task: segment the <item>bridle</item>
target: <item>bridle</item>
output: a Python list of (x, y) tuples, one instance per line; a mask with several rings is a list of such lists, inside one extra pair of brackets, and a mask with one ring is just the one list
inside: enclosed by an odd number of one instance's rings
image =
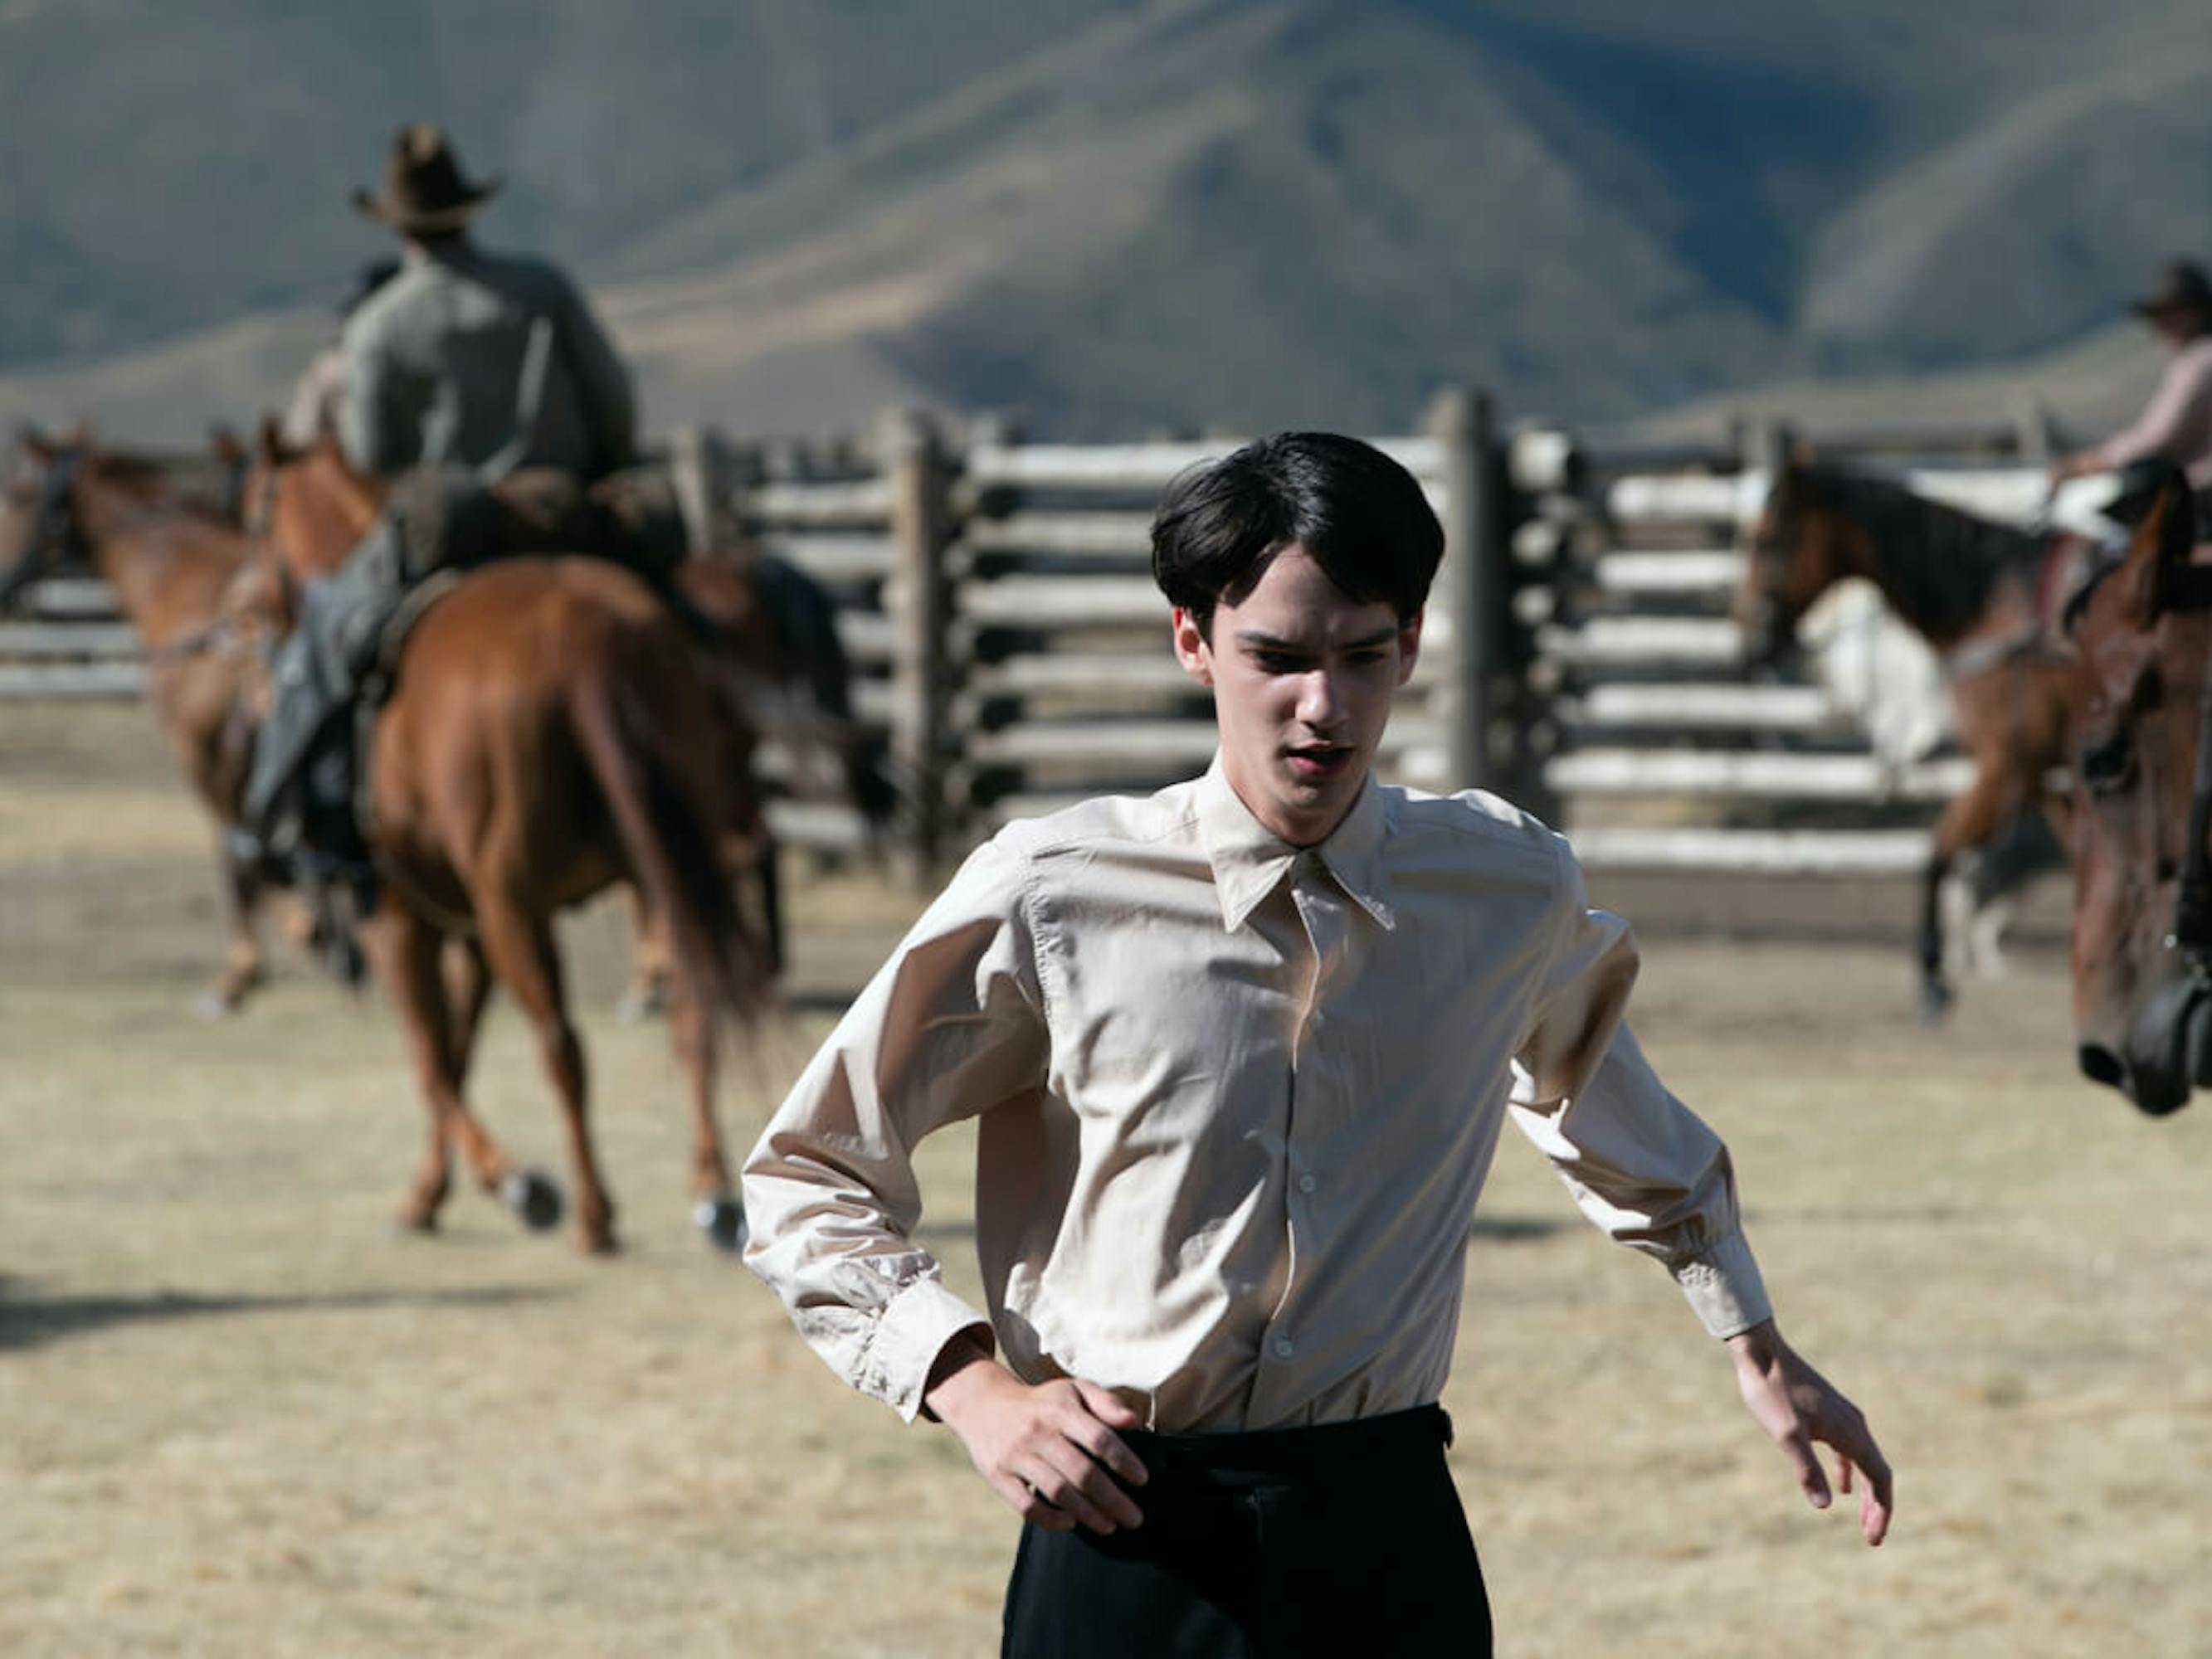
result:
[[(89, 555), (76, 508), (76, 488), (88, 453), (82, 445), (73, 444), (55, 453), (45, 465), (30, 534), (21, 556), (0, 580), (0, 608), (12, 604), (35, 581), (71, 564), (89, 562)], [(149, 668), (237, 647), (245, 635), (236, 618), (227, 614), (170, 641), (142, 647), (141, 659)]]
[(0, 580), (0, 605), (11, 603), (34, 581), (82, 556), (85, 550), (75, 506), (76, 487), (85, 454), (82, 447), (72, 445), (53, 455), (45, 467), (29, 538), (16, 562)]
[[(2198, 983), (2212, 985), (2212, 846), (2207, 846), (2212, 833), (2212, 660), (2208, 660), (2198, 701), (2198, 734), (2193, 762), (2184, 854), (2178, 878), (2172, 922), (2162, 942), (2166, 949), (2179, 951), (2185, 969)], [(2183, 565), (2166, 570), (2160, 609), (2164, 612), (2212, 612), (2212, 566)], [(2097, 589), (2122, 568), (2115, 560), (2094, 572), (2068, 600), (2062, 627), (2069, 635), (2083, 617)]]
[(273, 532), (278, 486), (277, 463), (264, 461), (250, 500), (245, 499), (246, 482), (254, 477), (250, 469), (240, 475), (237, 487), (241, 501), (241, 527), (254, 556), (272, 552), (270, 539)]
[[(2208, 847), (2208, 835), (2212, 835), (2212, 661), (2208, 661), (2198, 703), (2199, 727), (2192, 774), (2184, 855), (2178, 880), (2173, 921), (2164, 944), (2179, 951), (2187, 968), (2199, 981), (2212, 982), (2212, 847)], [(2168, 587), (2163, 608), (2173, 611), (2212, 611), (2212, 567), (2184, 566), (2167, 573)]]

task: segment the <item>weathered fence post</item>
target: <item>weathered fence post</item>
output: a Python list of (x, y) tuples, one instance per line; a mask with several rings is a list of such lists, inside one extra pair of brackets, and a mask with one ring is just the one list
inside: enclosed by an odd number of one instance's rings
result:
[(895, 410), (885, 416), (880, 428), (880, 450), (890, 486), (894, 562), (893, 746), (910, 794), (912, 872), (916, 882), (927, 883), (942, 851), (951, 805), (946, 797), (951, 696), (951, 641), (954, 592), (945, 557), (953, 536), (949, 459), (935, 424), (916, 410)]
[(672, 429), (669, 441), (669, 462), (673, 486), (690, 547), (698, 552), (721, 546), (731, 538), (732, 516), (729, 501), (732, 471), (729, 446), (718, 429), (702, 425), (689, 424)]
[(1500, 669), (1504, 607), (1509, 603), (1504, 540), (1503, 482), (1490, 399), (1486, 394), (1455, 386), (1437, 393), (1425, 424), (1441, 448), (1446, 557), (1439, 576), (1444, 613), (1449, 620), (1453, 659), (1449, 782), (1455, 787), (1495, 786), (1492, 736), (1494, 706), (1492, 679)]
[(1796, 439), (1789, 425), (1772, 417), (1760, 415), (1751, 419), (1741, 428), (1740, 469), (1744, 472), (1763, 471), (1770, 489), (1791, 458)]
[(2046, 469), (2056, 457), (2058, 447), (2052, 414), (2039, 398), (2028, 393), (2014, 404), (2014, 416), (2016, 455), (2022, 465)]

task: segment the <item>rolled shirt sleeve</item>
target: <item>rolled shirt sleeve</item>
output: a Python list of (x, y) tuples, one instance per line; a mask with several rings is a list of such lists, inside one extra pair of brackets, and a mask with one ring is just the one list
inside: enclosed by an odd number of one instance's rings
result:
[(1754, 1258), (1741, 1231), (1732, 1166), (1726, 1147), (1711, 1128), (1662, 1085), (1622, 1018), (1639, 963), (1629, 928), (1619, 917), (1589, 908), (1582, 873), (1564, 840), (1559, 840), (1559, 927), (1528, 1031), (1513, 1066), (1509, 1108), (1515, 1122), (1554, 1167), (1586, 1216), (1613, 1239), (1653, 1255), (1665, 1264), (1710, 1333), (1729, 1336), (1769, 1318), (1771, 1311)]
[(743, 1192), (751, 1231), (746, 1264), (778, 1293), (807, 1341), (849, 1384), (914, 1418), (930, 1371), (946, 1343), (966, 1330), (990, 1340), (988, 1320), (943, 1285), (939, 1263), (912, 1237), (922, 1209), (912, 1159), (916, 1144), (932, 1131), (1042, 1088), (1048, 1046), (1024, 895), (1024, 860), (996, 841), (973, 854), (842, 1019), (776, 1113), (744, 1166)]

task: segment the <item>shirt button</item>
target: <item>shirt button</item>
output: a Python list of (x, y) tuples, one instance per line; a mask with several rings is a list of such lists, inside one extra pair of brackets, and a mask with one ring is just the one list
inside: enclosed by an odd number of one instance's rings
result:
[(1292, 1356), (1295, 1351), (1295, 1346), (1291, 1340), (1286, 1337), (1279, 1337), (1273, 1340), (1273, 1350), (1277, 1358), (1287, 1359)]
[(1297, 1183), (1298, 1190), (1303, 1194), (1311, 1194), (1316, 1188), (1318, 1184), (1316, 1176), (1310, 1173), (1300, 1175)]

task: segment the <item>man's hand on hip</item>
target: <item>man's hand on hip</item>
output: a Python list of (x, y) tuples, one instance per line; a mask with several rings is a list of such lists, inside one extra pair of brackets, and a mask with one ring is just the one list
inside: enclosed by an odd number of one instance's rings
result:
[(1830, 1486), (1813, 1446), (1815, 1442), (1827, 1445), (1837, 1454), (1838, 1485), (1847, 1495), (1854, 1489), (1855, 1474), (1864, 1476), (1860, 1504), (1861, 1530), (1869, 1545), (1880, 1545), (1887, 1531), (1893, 1508), (1892, 1474), (1860, 1411), (1788, 1346), (1769, 1320), (1728, 1340), (1742, 1399), (1756, 1421), (1772, 1437), (1793, 1467), (1802, 1491), (1816, 1510), (1829, 1507)]
[(1141, 1426), (1138, 1416), (1114, 1394), (1094, 1383), (1070, 1378), (1033, 1386), (1022, 1382), (970, 1337), (950, 1346), (933, 1374), (924, 1397), (927, 1408), (953, 1431), (987, 1481), (1024, 1519), (1048, 1530), (1068, 1531), (1079, 1524), (1102, 1534), (1141, 1524), (1141, 1511), (1113, 1476), (1132, 1486), (1142, 1486), (1147, 1477), (1140, 1460), (1113, 1431)]

